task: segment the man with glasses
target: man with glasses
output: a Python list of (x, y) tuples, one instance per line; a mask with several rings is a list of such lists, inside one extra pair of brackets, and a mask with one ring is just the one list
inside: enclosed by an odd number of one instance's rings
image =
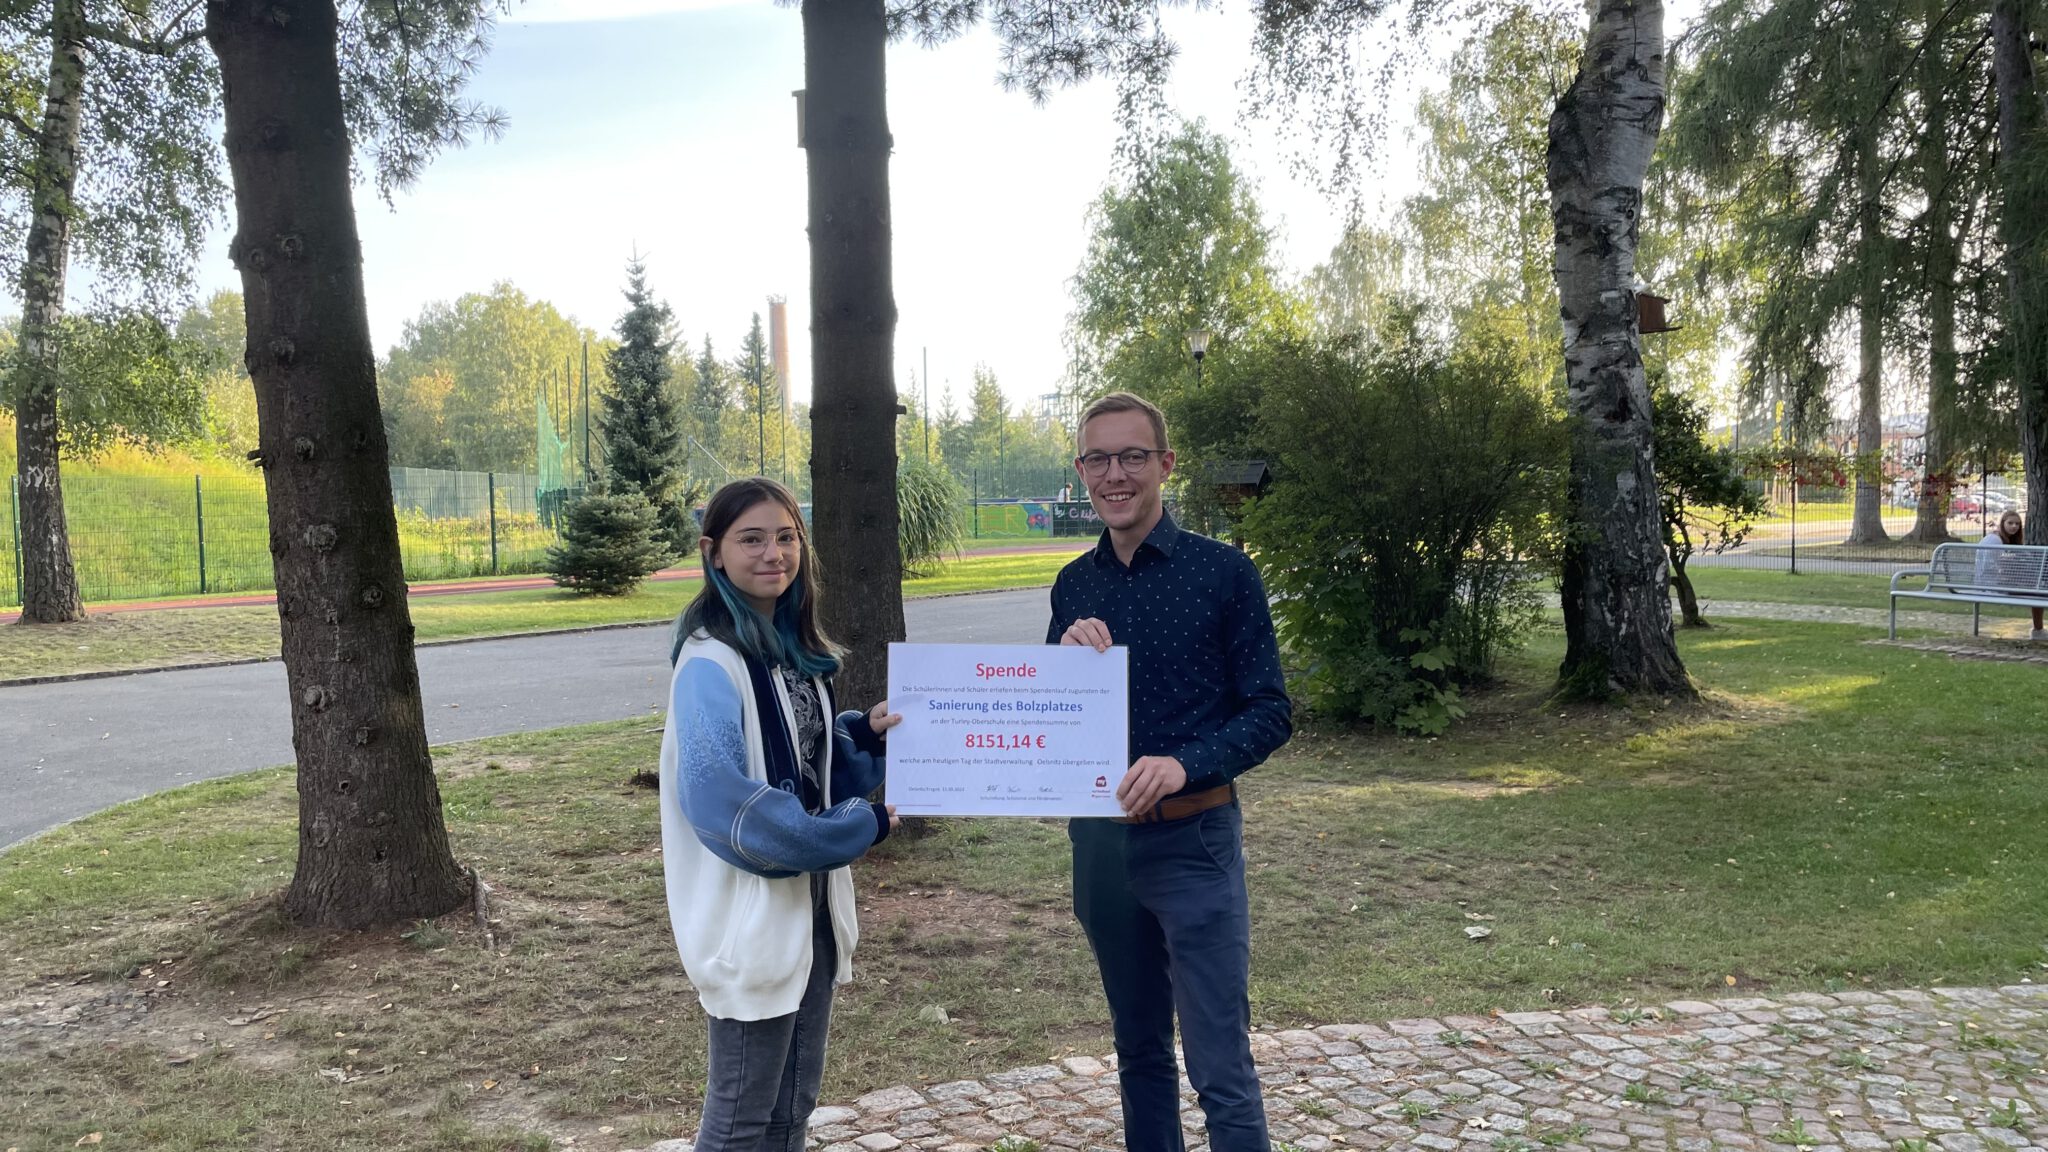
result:
[(1130, 648), (1130, 768), (1118, 791), (1123, 818), (1071, 820), (1075, 910), (1097, 959), (1113, 1022), (1128, 1152), (1183, 1152), (1173, 1028), (1178, 1014), (1189, 1079), (1206, 1116), (1208, 1144), (1217, 1152), (1270, 1152), (1266, 1120), (1248, 1038), (1250, 929), (1235, 777), (1258, 764), (1290, 737), (1291, 715), (1263, 584), (1252, 562), (1229, 545), (1178, 528), (1163, 509), (1162, 486), (1175, 464), (1161, 410), (1134, 394), (1113, 393), (1093, 402), (1081, 416), (1076, 467), (1105, 529), (1096, 548), (1065, 566), (1053, 586), (1047, 643)]

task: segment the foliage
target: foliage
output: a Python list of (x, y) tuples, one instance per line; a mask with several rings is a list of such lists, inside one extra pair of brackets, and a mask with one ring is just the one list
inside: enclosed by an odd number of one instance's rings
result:
[(724, 414), (733, 408), (733, 391), (726, 366), (715, 355), (711, 338), (708, 333), (704, 339), (701, 352), (696, 360), (693, 387), (687, 413), (693, 435), (704, 450), (716, 457), (723, 451), (722, 427)]
[(1533, 377), (1546, 380), (1557, 374), (1561, 330), (1554, 282), (1555, 244), (1546, 174), (1550, 114), (1577, 68), (1585, 37), (1582, 19), (1527, 0), (1501, 4), (1493, 18), (1451, 57), (1443, 92), (1425, 92), (1416, 105), (1422, 189), (1402, 206), (1413, 241), (1415, 272), (1427, 297), (1454, 315), (1475, 312), (1496, 314), (1518, 335)]
[(1312, 269), (1304, 285), (1317, 333), (1327, 338), (1369, 335), (1394, 322), (1405, 288), (1409, 255), (1406, 237), (1394, 231), (1359, 225), (1348, 229), (1333, 248), (1328, 260)]
[(1708, 442), (1708, 412), (1696, 398), (1664, 387), (1652, 389), (1652, 419), (1659, 502), (1665, 548), (1672, 566), (1672, 582), (1679, 590), (1686, 625), (1704, 625), (1685, 567), (1699, 547), (1714, 555), (1740, 544), (1765, 507), (1763, 497), (1747, 483), (1740, 457), (1730, 449)]
[[(751, 325), (742, 340), (740, 352), (732, 367), (733, 376), (745, 390), (741, 414), (747, 418), (753, 435), (744, 437), (743, 444), (752, 447), (753, 471), (761, 475), (777, 475), (781, 469), (770, 467), (770, 459), (779, 448), (768, 433), (770, 409), (775, 411), (774, 422), (779, 433), (781, 422), (780, 397), (759, 312), (752, 314)], [(747, 460), (747, 453), (741, 452), (738, 459)]]
[(659, 537), (669, 551), (681, 554), (697, 536), (686, 509), (700, 494), (684, 490), (686, 457), (680, 415), (670, 390), (673, 315), (667, 305), (656, 300), (647, 287), (644, 261), (636, 258), (628, 264), (627, 310), (618, 323), (620, 343), (607, 353), (604, 364), (611, 387), (602, 394), (598, 428), (603, 440), (607, 476), (614, 491), (637, 491), (655, 510)]
[[(1313, 326), (1308, 304), (1282, 287), (1270, 252), (1272, 240), (1248, 180), (1235, 165), (1227, 141), (1199, 122), (1182, 124), (1175, 135), (1139, 151), (1126, 178), (1102, 193), (1092, 213), (1091, 244), (1073, 283), (1076, 308), (1070, 322), (1073, 382), (1083, 397), (1119, 388), (1146, 396), (1166, 411), (1184, 479), (1199, 476), (1208, 462), (1260, 458), (1251, 438), (1263, 402), (1258, 348), (1299, 335)], [(1177, 486), (1182, 519), (1193, 528), (1222, 531), (1227, 513), (1210, 489), (1196, 482)], [(1212, 338), (1199, 370), (1187, 347), (1187, 333), (1206, 329)]]
[(240, 459), (258, 447), (259, 431), (253, 384), (243, 363), (247, 345), (244, 302), (239, 291), (219, 290), (199, 303), (187, 308), (177, 323), (177, 336), (204, 349), (207, 364), (202, 382), (204, 394), (204, 427), (201, 439), (190, 447)]
[[(1058, 424), (1037, 422), (1011, 410), (994, 371), (987, 364), (975, 365), (967, 415), (963, 420), (949, 408), (941, 414), (934, 432), (934, 454), (945, 462), (958, 486), (982, 497), (1047, 497), (1060, 482), (1051, 479), (1070, 471), (1070, 430)], [(950, 404), (950, 392), (943, 398)]]
[(898, 421), (896, 453), (899, 460), (915, 459), (943, 464), (945, 460), (941, 435), (938, 429), (931, 427), (930, 413), (926, 411), (924, 393), (918, 389), (916, 378), (913, 373), (911, 390), (899, 391), (898, 399), (904, 410), (904, 416)]
[(947, 554), (958, 554), (963, 540), (959, 513), (966, 496), (943, 466), (916, 459), (898, 460), (896, 479), (899, 514), (899, 540), (905, 577), (930, 576)]
[(1847, 486), (1856, 467), (1855, 458), (1827, 446), (1804, 446), (1793, 443), (1777, 443), (1743, 451), (1741, 458), (1743, 469), (1751, 476), (1775, 476), (1804, 487), (1840, 489)]
[(356, 0), (341, 5), (339, 58), (344, 109), (356, 154), (370, 158), (370, 175), (387, 204), (397, 192), (412, 185), (441, 150), (462, 147), (476, 137), (496, 138), (507, 124), (502, 111), (467, 98), (463, 93), (488, 51), (495, 14), (510, 7), (509, 0)]
[(1299, 332), (1307, 326), (1306, 308), (1282, 289), (1271, 256), (1272, 239), (1246, 177), (1238, 170), (1225, 139), (1197, 120), (1143, 152), (1124, 181), (1104, 191), (1092, 209), (1090, 245), (1074, 281), (1075, 311), (1070, 321), (1074, 380), (1084, 395), (1124, 389), (1145, 396), (1166, 409), (1177, 437), (1199, 456), (1201, 445), (1225, 443), (1249, 423), (1258, 398), (1248, 379), (1234, 389), (1206, 379), (1200, 387), (1185, 340), (1190, 329), (1205, 329), (1213, 335), (1204, 368), (1211, 370), (1230, 357), (1235, 346)]
[[(212, 343), (188, 338), (149, 312), (122, 306), (63, 316), (58, 335), (63, 351), (58, 370), (58, 402), (63, 416), (58, 438), (65, 458), (88, 459), (118, 443), (162, 447), (190, 444), (200, 438), (206, 426), (208, 381), (224, 365)], [(11, 323), (0, 334), (0, 357), (13, 357), (17, 330)], [(15, 411), (7, 397), (0, 394), (0, 410)]]
[(561, 315), (551, 303), (533, 299), (503, 280), (484, 293), (468, 293), (451, 302), (431, 302), (406, 324), (378, 377), (393, 464), (481, 471), (526, 471), (534, 467), (536, 391), (558, 397), (550, 406), (557, 416), (580, 415), (580, 393), (565, 385), (565, 373), (580, 384), (582, 350), (587, 342), (599, 357), (609, 352), (609, 344)]
[(1548, 531), (1561, 499), (1566, 440), (1553, 404), (1521, 381), (1516, 350), (1507, 341), (1466, 341), (1452, 348), (1412, 330), (1405, 342), (1368, 347), (1357, 341), (1286, 342), (1260, 361), (1268, 384), (1256, 435), (1277, 477), (1243, 521), (1243, 532), (1276, 597), (1276, 621), (1290, 658), (1300, 670), (1294, 686), (1319, 713), (1422, 731), (1439, 730), (1457, 716), (1459, 687), (1488, 676), (1500, 648), (1517, 640), (1534, 622), (1535, 593), (1524, 566), (1548, 549)]
[[(164, 7), (86, 1), (87, 50), (77, 150), (77, 186), (68, 206), (73, 257), (98, 274), (92, 279), (102, 309), (125, 296), (149, 310), (160, 310), (187, 289), (200, 250), (227, 199), (217, 135), (219, 80), (213, 58), (196, 39), (202, 15), (199, 6), (177, 5), (175, 18), (163, 22)], [(43, 100), (51, 61), (53, 24), (50, 4), (0, 5), (0, 87), (7, 117), (0, 124), (0, 274), (10, 286), (19, 282), (43, 125)]]
[(1983, 5), (1940, 2), (1902, 5), (1871, 0), (1784, 0), (1767, 6), (1726, 1), (1711, 6), (1682, 44), (1685, 65), (1676, 73), (1668, 144), (1659, 160), (1671, 208), (1717, 237), (1708, 248), (1678, 262), (1703, 295), (1722, 298), (1744, 330), (1743, 388), (1783, 411), (1782, 426), (1794, 432), (1816, 432), (1825, 423), (1847, 344), (1837, 337), (1851, 311), (1869, 332), (1857, 354), (1864, 386), (1854, 408), (1874, 411), (1880, 357), (1903, 359), (1932, 387), (1930, 420), (1946, 429), (1944, 457), (1976, 440), (1988, 423), (1966, 417), (1997, 394), (2007, 368), (1996, 351), (2004, 291), (1990, 229), (1991, 104), (1981, 52), (1985, 31)]
[(645, 577), (666, 565), (674, 556), (662, 545), (657, 511), (638, 490), (599, 486), (569, 508), (560, 544), (548, 550), (548, 570), (557, 585), (583, 595), (619, 596), (632, 591)]

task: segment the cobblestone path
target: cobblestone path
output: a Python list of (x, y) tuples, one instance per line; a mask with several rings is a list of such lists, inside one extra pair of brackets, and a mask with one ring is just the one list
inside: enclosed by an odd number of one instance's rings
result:
[[(1398, 1021), (1253, 1034), (1276, 1147), (1312, 1152), (1354, 1148), (1403, 1152), (1591, 1152), (1632, 1149), (1684, 1152), (2007, 1152), (2048, 1145), (2048, 985), (2004, 988), (1814, 994), (1692, 1002), (1616, 1012), (1603, 1008)], [(1113, 1060), (1082, 1057), (951, 1083), (892, 1087), (816, 1112), (810, 1144), (821, 1152), (971, 1152), (980, 1148), (1114, 1150), (1123, 1145)], [(1183, 1119), (1190, 1152), (1206, 1152), (1200, 1113), (1184, 1083)], [(647, 1152), (685, 1152), (687, 1141), (664, 1141)]]

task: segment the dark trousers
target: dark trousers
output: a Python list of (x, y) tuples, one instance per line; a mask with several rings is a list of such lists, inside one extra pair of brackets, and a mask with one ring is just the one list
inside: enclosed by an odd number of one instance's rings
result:
[(836, 943), (830, 917), (821, 902), (814, 913), (812, 970), (798, 1012), (755, 1022), (708, 1017), (709, 1074), (696, 1149), (700, 1152), (803, 1152), (821, 1084), (836, 965)]
[(1075, 910), (1098, 962), (1112, 1019), (1128, 1152), (1184, 1152), (1173, 1044), (1176, 1012), (1190, 1081), (1206, 1117), (1209, 1143), (1214, 1152), (1269, 1152), (1270, 1146), (1259, 1082), (1249, 1046), (1249, 918), (1241, 841), (1242, 811), (1233, 803), (1179, 821), (1132, 825), (1102, 819), (1072, 820)]

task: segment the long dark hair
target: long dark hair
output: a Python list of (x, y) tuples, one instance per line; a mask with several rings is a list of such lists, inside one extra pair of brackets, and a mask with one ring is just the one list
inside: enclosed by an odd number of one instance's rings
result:
[[(823, 633), (817, 621), (818, 576), (816, 560), (796, 497), (782, 484), (762, 476), (730, 482), (716, 491), (706, 505), (699, 548), (704, 574), (704, 587), (679, 616), (672, 632), (671, 663), (678, 658), (682, 644), (691, 636), (701, 631), (764, 663), (792, 668), (808, 676), (831, 676), (839, 669), (842, 649)], [(723, 536), (742, 515), (765, 500), (779, 503), (797, 527), (801, 548), (796, 577), (777, 599), (772, 621), (764, 621), (712, 561)]]

